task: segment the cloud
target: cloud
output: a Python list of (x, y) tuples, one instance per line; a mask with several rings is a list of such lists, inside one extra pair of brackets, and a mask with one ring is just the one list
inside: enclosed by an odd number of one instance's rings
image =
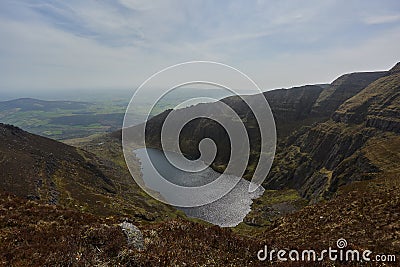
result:
[(322, 49), (318, 51), (310, 51), (302, 53), (293, 52), (279, 55), (276, 60), (265, 62), (261, 59), (248, 62), (244, 65), (253, 66), (253, 75), (260, 78), (257, 80), (264, 89), (285, 88), (307, 84), (329, 83), (340, 76), (345, 73), (364, 71), (379, 71), (388, 70), (400, 61), (400, 54), (397, 47), (400, 40), (400, 27), (385, 31), (378, 35), (366, 40), (361, 44), (357, 44), (353, 46), (346, 46), (326, 49)]
[(119, 0), (119, 3), (124, 6), (128, 8), (133, 10), (137, 10), (144, 11), (152, 9), (159, 7), (161, 3), (160, 1), (156, 1), (138, 0)]
[(379, 24), (392, 23), (400, 21), (400, 14), (390, 14), (392, 15), (388, 15), (372, 16), (364, 18), (364, 23), (371, 25), (375, 24)]
[[(397, 23), (398, 2), (384, 1), (379, 6), (381, 14), (392, 15), (376, 15), (377, 3), (354, 2), (320, 1), (295, 2), (287, 0), (279, 1), (198, 1), (194, 0), (180, 1), (175, 0), (163, 1), (123, 0), (116, 1), (72, 0), (67, 2), (58, 0), (29, 1), (25, 0), (17, 1), (5, 0), (0, 2), (0, 82), (0, 89), (37, 89), (117, 87), (135, 87), (155, 72), (170, 65), (189, 60), (212, 60), (230, 64), (244, 71), (266, 88), (295, 85), (312, 81), (329, 81), (339, 74), (349, 70), (379, 68), (393, 64), (400, 55), (396, 46), (400, 32)], [(342, 8), (347, 2), (348, 8)]]
[(146, 72), (149, 66), (145, 61), (150, 60), (157, 60), (150, 55), (131, 47), (116, 49), (98, 44), (96, 41), (40, 25), (26, 25), (22, 23), (0, 22), (8, 27), (0, 27), (0, 35), (6, 37), (0, 44), (2, 62), (0, 66), (1, 77), (0, 87), (5, 89), (16, 88), (51, 89), (61, 88), (126, 87), (133, 87), (137, 85), (136, 78), (145, 79), (141, 74), (149, 75), (157, 69)]

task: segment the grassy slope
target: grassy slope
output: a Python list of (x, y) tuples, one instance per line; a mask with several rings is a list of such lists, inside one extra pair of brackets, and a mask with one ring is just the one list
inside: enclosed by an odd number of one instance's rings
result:
[(12, 126), (5, 126), (0, 124), (0, 165), (2, 170), (0, 184), (1, 190), (10, 193), (47, 203), (57, 204), (79, 210), (102, 215), (123, 215), (137, 221), (144, 220), (148, 221), (161, 220), (179, 216), (175, 209), (155, 201), (141, 190), (135, 183), (127, 170), (119, 165), (78, 148), (69, 146), (50, 139), (30, 134)]

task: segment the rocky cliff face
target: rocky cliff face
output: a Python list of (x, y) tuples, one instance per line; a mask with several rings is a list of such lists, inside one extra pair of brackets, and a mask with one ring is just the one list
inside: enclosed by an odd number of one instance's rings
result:
[[(287, 139), (284, 146), (277, 155), (274, 166), (265, 183), (265, 187), (277, 189), (289, 187), (299, 190), (302, 196), (314, 201), (331, 197), (340, 187), (355, 181), (371, 179), (383, 171), (381, 166), (367, 156), (376, 150), (376, 140), (387, 139), (389, 135), (395, 139), (399, 138), (400, 94), (400, 76), (395, 67), (377, 80), (371, 83), (358, 93), (343, 103), (332, 115), (332, 119), (301, 130)], [(391, 152), (395, 153), (396, 147), (387, 150), (386, 160), (389, 166), (395, 166)]]
[[(305, 85), (307, 86), (296, 87), (288, 89), (280, 89), (268, 91), (260, 95), (245, 96), (248, 101), (255, 103), (260, 100), (260, 97), (265, 97), (267, 100), (273, 113), (276, 125), (278, 136), (283, 137), (289, 135), (294, 130), (301, 125), (308, 125), (326, 118), (317, 114), (311, 114), (312, 108), (319, 96), (324, 90), (321, 86), (313, 85)], [(234, 96), (221, 100), (233, 108), (243, 119), (248, 125), (256, 126), (255, 118), (253, 116), (245, 102), (240, 99), (240, 97)]]

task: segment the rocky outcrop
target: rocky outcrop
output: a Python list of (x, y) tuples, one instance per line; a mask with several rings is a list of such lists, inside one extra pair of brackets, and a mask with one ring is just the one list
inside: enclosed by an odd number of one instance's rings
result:
[(380, 129), (384, 131), (392, 131), (398, 133), (400, 133), (400, 119), (395, 118), (391, 118), (374, 116), (371, 116), (367, 118), (366, 125), (368, 127), (372, 127)]
[(142, 232), (136, 226), (131, 223), (124, 221), (124, 222), (120, 224), (120, 226), (127, 239), (127, 244), (130, 245), (139, 250), (143, 250), (144, 248), (144, 240)]

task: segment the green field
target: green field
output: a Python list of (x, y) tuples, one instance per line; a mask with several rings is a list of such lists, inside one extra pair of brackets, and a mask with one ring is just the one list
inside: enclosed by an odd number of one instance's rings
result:
[[(82, 97), (73, 101), (48, 101), (29, 98), (22, 98), (0, 102), (0, 122), (17, 126), (29, 132), (54, 139), (61, 140), (86, 137), (91, 135), (115, 131), (122, 127), (125, 112), (130, 99), (129, 97), (101, 95)], [(155, 115), (162, 112), (167, 109), (173, 108), (178, 104), (193, 97), (200, 96), (209, 96), (217, 98), (224, 97), (226, 93), (216, 90), (201, 91), (194, 89), (182, 89), (168, 95), (158, 103), (152, 110), (151, 115)], [(150, 102), (151, 97), (145, 97), (139, 100), (140, 104), (134, 107), (136, 114), (130, 118), (130, 124), (138, 124), (144, 122), (147, 117), (146, 111), (154, 104)]]
[[(93, 103), (69, 101), (70, 105), (64, 105), (65, 101), (41, 101), (33, 99), (18, 99), (12, 101), (0, 102), (0, 122), (14, 125), (33, 133), (59, 140), (65, 139), (82, 137), (98, 133), (102, 133), (112, 131), (119, 129), (122, 125), (125, 110), (127, 104), (117, 101), (115, 102), (109, 101)], [(143, 116), (138, 115), (138, 120)], [(80, 103), (78, 106), (74, 103)]]

